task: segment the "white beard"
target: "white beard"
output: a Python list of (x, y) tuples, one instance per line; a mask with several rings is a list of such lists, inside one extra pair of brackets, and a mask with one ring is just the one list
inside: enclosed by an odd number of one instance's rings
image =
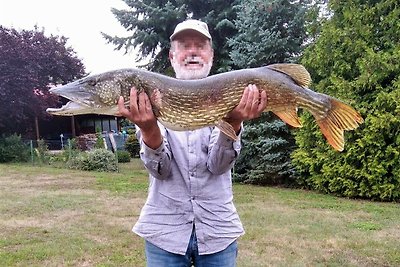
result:
[[(208, 61), (207, 63), (201, 61), (200, 63), (204, 66), (200, 69), (194, 69), (196, 70), (190, 69), (186, 69), (184, 65), (180, 65), (177, 61), (173, 59), (171, 62), (171, 64), (175, 72), (176, 78), (186, 80), (198, 79), (207, 77), (208, 76), (212, 66), (212, 58), (209, 63)], [(200, 60), (197, 57), (196, 60)], [(187, 62), (190, 59), (186, 59)]]

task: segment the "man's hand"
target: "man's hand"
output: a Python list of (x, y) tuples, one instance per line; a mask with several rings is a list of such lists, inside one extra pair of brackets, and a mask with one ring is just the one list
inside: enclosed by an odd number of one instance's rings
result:
[(253, 84), (249, 84), (245, 89), (242, 96), (241, 100), (237, 106), (230, 112), (226, 116), (225, 120), (232, 125), (235, 131), (238, 132), (240, 129), (242, 122), (248, 120), (253, 119), (259, 117), (266, 107), (267, 103), (267, 96), (264, 90), (260, 92), (257, 87)]
[(130, 93), (130, 100), (129, 109), (125, 107), (123, 98), (121, 95), (118, 101), (118, 105), (119, 113), (131, 121), (135, 124), (141, 129), (143, 141), (151, 148), (154, 149), (158, 148), (161, 144), (162, 138), (160, 130), (157, 124), (157, 120), (152, 110), (152, 107), (149, 99), (146, 93), (142, 92), (138, 94), (136, 88), (132, 87)]

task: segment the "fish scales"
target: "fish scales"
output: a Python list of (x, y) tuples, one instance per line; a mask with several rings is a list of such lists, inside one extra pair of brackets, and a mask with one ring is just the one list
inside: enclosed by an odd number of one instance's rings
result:
[(303, 66), (296, 64), (274, 64), (263, 67), (239, 70), (219, 74), (196, 80), (180, 80), (140, 69), (123, 69), (90, 76), (57, 88), (51, 89), (52, 93), (65, 97), (71, 101), (61, 108), (48, 108), (50, 114), (66, 116), (93, 113), (111, 115), (118, 115), (117, 101), (121, 94), (129, 104), (130, 89), (134, 86), (138, 91), (144, 91), (149, 97), (154, 113), (158, 120), (168, 128), (175, 130), (190, 130), (215, 125), (232, 139), (236, 138), (235, 132), (225, 119), (227, 115), (240, 101), (245, 87), (249, 84), (255, 84), (259, 90), (266, 91), (268, 100), (265, 112), (269, 111), (274, 113), (285, 122), (294, 127), (301, 127), (301, 123), (297, 115), (297, 110), (301, 108), (307, 110), (312, 114), (329, 144), (338, 151), (344, 150), (344, 130), (353, 130), (364, 121), (361, 116), (356, 110), (337, 99), (325, 94), (317, 93), (308, 88), (311, 82), (310, 75)]

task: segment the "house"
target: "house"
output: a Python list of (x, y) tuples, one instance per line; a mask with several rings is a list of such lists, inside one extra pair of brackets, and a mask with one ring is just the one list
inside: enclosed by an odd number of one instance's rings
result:
[(60, 149), (62, 145), (61, 138), (65, 144), (67, 140), (81, 135), (101, 132), (104, 133), (114, 132), (116, 133), (120, 132), (120, 121), (122, 118), (111, 116), (92, 114), (87, 114), (85, 115), (78, 115), (69, 117), (63, 116), (53, 116), (48, 120), (43, 120), (39, 122), (38, 128), (40, 139), (43, 139), (47, 141), (50, 149)]

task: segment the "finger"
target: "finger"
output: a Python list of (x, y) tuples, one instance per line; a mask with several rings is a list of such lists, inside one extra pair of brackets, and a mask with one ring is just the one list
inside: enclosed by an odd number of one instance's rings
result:
[(146, 96), (144, 97), (145, 103), (145, 108), (147, 112), (151, 110), (152, 109), (151, 102), (147, 94), (143, 94)]
[(131, 112), (138, 112), (138, 100), (137, 91), (135, 87), (132, 87), (130, 91), (130, 106), (129, 104)]
[(120, 96), (118, 100), (118, 104), (117, 102), (118, 107), (118, 111), (120, 115), (126, 116), (129, 111), (128, 110), (125, 106), (124, 101), (124, 100), (123, 96)]
[(260, 100), (257, 111), (259, 114), (263, 112), (265, 110), (267, 103), (267, 94), (265, 90), (263, 90), (262, 92), (261, 90), (260, 96)]
[(245, 107), (249, 96), (249, 92), (250, 90), (248, 85), (246, 88), (245, 88), (240, 101), (238, 105), (238, 107), (242, 109), (243, 108)]
[(250, 84), (252, 85), (249, 85), (250, 90), (249, 94), (249, 98), (247, 104), (248, 102), (248, 108), (251, 110), (253, 110), (257, 108), (259, 103), (259, 92), (257, 88), (254, 84)]
[(138, 98), (138, 110), (142, 115), (145, 112), (146, 108), (145, 97), (147, 96), (143, 91), (139, 93)]

